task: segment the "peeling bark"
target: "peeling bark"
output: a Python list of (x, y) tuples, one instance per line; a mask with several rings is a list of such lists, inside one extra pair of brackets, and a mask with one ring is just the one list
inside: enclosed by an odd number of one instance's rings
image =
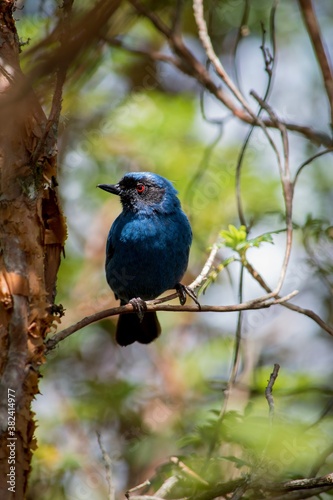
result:
[[(0, 437), (0, 499), (24, 499), (26, 491), (32, 453), (36, 445), (34, 438), (35, 423), (30, 403), (38, 392), (38, 368), (44, 361), (44, 339), (54, 319), (51, 307), (54, 301), (57, 271), (66, 234), (66, 224), (59, 205), (55, 179), (57, 171), (56, 158), (56, 140), (51, 131), (45, 136), (47, 119), (33, 92), (29, 87), (19, 67), (19, 44), (13, 17), (14, 2), (10, 0), (0, 1), (0, 220)], [(15, 440), (8, 440), (8, 398), (15, 395)], [(15, 493), (9, 489), (10, 455), (11, 451), (8, 443), (15, 443)], [(33, 161), (34, 153), (38, 146), (38, 158)]]

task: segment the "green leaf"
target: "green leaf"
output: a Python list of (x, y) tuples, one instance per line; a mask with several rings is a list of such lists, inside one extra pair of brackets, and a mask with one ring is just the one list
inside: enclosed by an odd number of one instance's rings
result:
[(229, 224), (231, 225), (228, 226), (228, 230), (223, 230), (220, 232), (220, 236), (224, 239), (224, 242), (225, 246), (232, 248), (234, 250), (238, 251), (238, 247), (246, 242), (247, 235), (246, 228), (246, 227), (242, 225), (238, 230), (234, 225)]
[(272, 233), (273, 234), (284, 231), (286, 229), (265, 233), (256, 237), (257, 238), (248, 239), (247, 236), (246, 226), (241, 225), (238, 230), (234, 225), (229, 225), (227, 230), (222, 230), (219, 235), (222, 237), (224, 245), (231, 248), (235, 251), (242, 257), (244, 256), (248, 248), (255, 247), (259, 247), (263, 243), (273, 243)]

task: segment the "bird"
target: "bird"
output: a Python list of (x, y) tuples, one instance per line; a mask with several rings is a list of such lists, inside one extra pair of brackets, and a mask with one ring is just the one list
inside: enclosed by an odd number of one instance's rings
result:
[(161, 329), (156, 312), (145, 312), (147, 307), (145, 301), (155, 299), (168, 289), (177, 289), (181, 305), (185, 303), (187, 293), (197, 302), (194, 292), (180, 282), (188, 266), (189, 253), (192, 241), (192, 231), (188, 218), (182, 210), (177, 191), (169, 180), (155, 173), (149, 172), (130, 172), (125, 174), (117, 184), (98, 184), (98, 188), (120, 197), (122, 211), (112, 224), (107, 238), (105, 267), (106, 279), (117, 300), (120, 299), (121, 305), (131, 303), (136, 313), (119, 315), (116, 332), (116, 342), (122, 346), (130, 345), (136, 341), (142, 344), (149, 344), (160, 335)]

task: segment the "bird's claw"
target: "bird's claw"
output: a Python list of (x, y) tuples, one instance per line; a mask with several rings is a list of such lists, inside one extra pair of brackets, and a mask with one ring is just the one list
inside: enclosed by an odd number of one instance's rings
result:
[(139, 297), (138, 298), (134, 298), (129, 301), (129, 302), (133, 307), (139, 318), (139, 319), (141, 323), (144, 317), (144, 314), (147, 309), (147, 305), (145, 301)]
[(194, 291), (190, 288), (180, 283), (179, 282), (176, 286), (176, 290), (179, 296), (179, 300), (181, 305), (184, 305), (186, 302), (187, 295), (192, 298), (192, 299), (198, 306), (201, 310), (201, 306)]

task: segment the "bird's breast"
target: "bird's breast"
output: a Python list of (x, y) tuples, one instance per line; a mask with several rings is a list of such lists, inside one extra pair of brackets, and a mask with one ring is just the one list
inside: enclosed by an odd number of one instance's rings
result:
[(164, 215), (156, 214), (148, 216), (124, 217), (119, 216), (112, 227), (109, 236), (113, 249), (112, 257), (106, 260), (106, 269), (108, 282), (110, 286), (119, 297), (125, 300), (135, 297), (140, 297), (146, 300), (155, 298), (166, 290), (174, 287), (181, 279), (187, 267), (189, 251), (192, 237), (190, 225), (184, 213), (179, 213)]

